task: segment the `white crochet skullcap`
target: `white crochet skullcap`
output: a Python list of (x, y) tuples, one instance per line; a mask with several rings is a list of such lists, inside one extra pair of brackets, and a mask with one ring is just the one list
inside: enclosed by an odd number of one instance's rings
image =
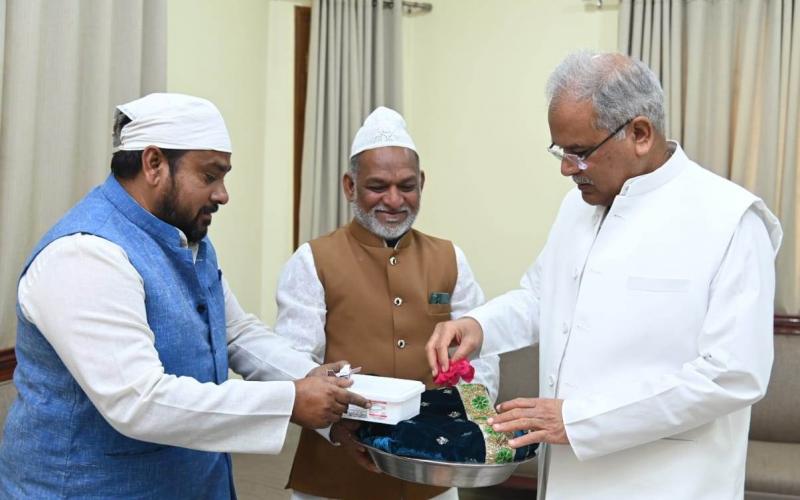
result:
[(356, 134), (352, 145), (350, 158), (366, 150), (390, 146), (398, 146), (407, 148), (417, 152), (416, 148), (406, 128), (406, 124), (402, 116), (394, 110), (381, 106), (374, 110), (365, 120), (362, 126)]
[(115, 126), (124, 115), (131, 119), (119, 132), (119, 136), (114, 136), (115, 150), (141, 151), (148, 146), (155, 146), (167, 149), (188, 150), (211, 150), (232, 153), (231, 141), (224, 121), (217, 107), (206, 99), (181, 94), (167, 93), (153, 93), (139, 99), (117, 106), (115, 113)]

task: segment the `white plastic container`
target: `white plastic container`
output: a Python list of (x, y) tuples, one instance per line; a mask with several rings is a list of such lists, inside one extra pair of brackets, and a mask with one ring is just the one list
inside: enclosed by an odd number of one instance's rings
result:
[(350, 405), (343, 418), (395, 425), (400, 421), (411, 418), (419, 414), (420, 410), (421, 395), (425, 388), (423, 383), (413, 380), (355, 374), (350, 377), (354, 383), (348, 390), (360, 395), (372, 402), (372, 408), (366, 409), (354, 405)]

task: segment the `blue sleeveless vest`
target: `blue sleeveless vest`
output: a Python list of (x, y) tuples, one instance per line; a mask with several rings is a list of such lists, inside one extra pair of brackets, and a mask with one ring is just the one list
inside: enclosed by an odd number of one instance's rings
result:
[[(130, 439), (114, 430), (97, 411), (38, 328), (26, 320), (17, 304), (18, 322), (16, 352), (18, 364), (13, 378), (19, 394), (8, 413), (4, 438), (0, 447), (0, 498), (106, 498), (225, 499), (234, 497), (230, 458), (227, 454), (204, 452)], [(58, 238), (77, 233), (93, 234), (108, 240), (123, 248), (133, 266), (143, 279), (148, 323), (155, 335), (155, 346), (166, 373), (194, 378), (201, 382), (223, 383), (228, 375), (224, 304), (221, 277), (213, 247), (206, 237), (200, 243), (195, 263), (189, 249), (181, 247), (178, 229), (158, 219), (138, 205), (112, 175), (67, 213), (39, 242), (26, 262), (22, 274), (41, 250)]]

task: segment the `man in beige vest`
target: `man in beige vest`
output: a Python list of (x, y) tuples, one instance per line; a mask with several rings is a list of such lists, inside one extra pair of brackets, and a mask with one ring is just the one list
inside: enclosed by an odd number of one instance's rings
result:
[[(485, 300), (462, 251), (451, 243), (411, 229), (419, 208), (425, 177), (419, 166), (419, 157), (400, 114), (380, 106), (365, 121), (352, 143), (350, 169), (343, 177), (343, 190), (353, 209), (354, 220), (335, 231), (302, 245), (288, 262), (282, 274), (277, 293), (279, 310), (276, 331), (292, 340), (296, 349), (307, 353), (318, 364), (333, 359), (348, 359), (353, 366), (362, 366), (362, 373), (419, 380), (431, 388), (432, 380), (424, 349), (430, 331), (437, 323), (456, 318)], [(357, 499), (457, 499), (457, 490), (410, 483), (379, 473), (353, 434), (358, 425), (357, 421), (345, 421), (319, 433), (303, 431), (288, 484), (295, 499), (332, 498)], [(476, 381), (486, 385), (493, 399), (497, 395), (498, 357), (475, 359)]]

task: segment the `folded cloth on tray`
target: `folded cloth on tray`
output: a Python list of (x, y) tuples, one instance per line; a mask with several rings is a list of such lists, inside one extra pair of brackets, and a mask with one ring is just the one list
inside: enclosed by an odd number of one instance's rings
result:
[(391, 425), (365, 422), (358, 430), (360, 440), (366, 444), (395, 455), (441, 461), (465, 463), (505, 463), (522, 460), (533, 455), (538, 445), (534, 444), (515, 450), (508, 445), (508, 440), (523, 433), (497, 433), (485, 421), (496, 414), (485, 387), (480, 384), (460, 384), (456, 386), (428, 390), (422, 393), (420, 414), (413, 418)]

